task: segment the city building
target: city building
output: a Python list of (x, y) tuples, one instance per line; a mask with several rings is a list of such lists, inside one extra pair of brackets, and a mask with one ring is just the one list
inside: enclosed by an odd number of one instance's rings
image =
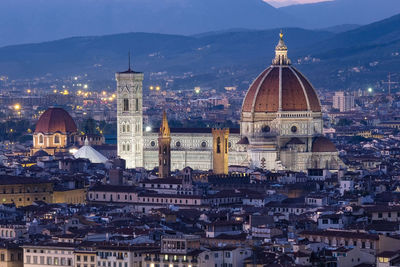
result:
[(342, 91), (338, 91), (340, 92), (335, 92), (335, 96), (334, 94), (333, 99), (332, 107), (339, 110), (341, 112), (347, 112), (352, 110), (355, 106), (354, 100), (354, 96), (353, 95), (349, 95)]
[(48, 203), (52, 203), (53, 191), (53, 183), (49, 181), (43, 180), (37, 178), (0, 175), (0, 192), (2, 193), (1, 200), (2, 204), (15, 204), (17, 207), (31, 205), (35, 201), (42, 201)]
[(24, 267), (47, 266), (74, 266), (74, 250), (76, 245), (73, 243), (51, 243), (35, 244), (25, 244), (23, 247)]
[(4, 242), (4, 241), (0, 243), (0, 267), (23, 267), (23, 252), (22, 248), (18, 245), (14, 243), (10, 242)]

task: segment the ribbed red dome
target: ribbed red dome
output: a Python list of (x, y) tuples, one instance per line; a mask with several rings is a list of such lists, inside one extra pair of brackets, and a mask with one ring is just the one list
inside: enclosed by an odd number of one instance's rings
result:
[(53, 133), (57, 132), (66, 133), (70, 133), (77, 132), (77, 127), (74, 121), (67, 111), (61, 108), (50, 108), (43, 113), (40, 117), (36, 125), (35, 133), (41, 132), (44, 133)]
[(337, 150), (335, 146), (332, 141), (331, 142), (328, 138), (321, 136), (318, 137), (314, 139), (312, 146), (312, 152), (337, 152)]
[[(308, 80), (297, 70), (289, 65), (273, 65), (264, 71), (258, 76), (250, 87), (243, 102), (242, 109), (243, 112), (278, 112), (281, 106), (281, 111), (306, 111), (321, 112), (321, 106), (316, 92)], [(280, 93), (281, 95), (281, 102), (280, 99)]]

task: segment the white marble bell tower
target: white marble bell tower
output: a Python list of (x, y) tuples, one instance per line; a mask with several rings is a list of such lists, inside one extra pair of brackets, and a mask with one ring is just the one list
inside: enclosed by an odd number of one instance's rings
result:
[(132, 71), (130, 65), (128, 71), (116, 73), (117, 89), (117, 142), (118, 156), (126, 160), (126, 167), (129, 168), (143, 167), (143, 116), (142, 101), (143, 79), (143, 73)]

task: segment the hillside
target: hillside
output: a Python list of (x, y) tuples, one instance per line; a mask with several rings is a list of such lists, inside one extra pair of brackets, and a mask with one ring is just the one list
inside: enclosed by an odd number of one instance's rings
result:
[(295, 17), (303, 21), (303, 25), (314, 29), (316, 24), (320, 28), (344, 24), (358, 24), (363, 25), (378, 21), (394, 15), (400, 13), (400, 1), (396, 0), (336, 0), (332, 1), (322, 2), (311, 4), (295, 5), (279, 8), (279, 10), (287, 14)]
[(26, 0), (1, 0), (0, 5), (0, 37), (0, 45), (33, 42), (40, 42), (74, 36), (101, 35), (128, 32), (151, 32), (156, 33), (189, 35), (203, 32), (224, 30), (234, 28), (268, 29), (300, 24), (300, 21), (280, 11), (261, 0), (111, 0)]
[[(213, 69), (242, 68), (246, 70), (255, 68), (259, 70), (270, 63), (273, 56), (273, 49), (276, 44), (279, 30), (269, 30), (267, 31), (254, 31), (226, 32), (198, 37), (144, 33), (133, 33), (93, 37), (82, 37), (70, 38), (46, 43), (11, 46), (0, 48), (0, 73), (5, 74), (13, 78), (31, 78), (49, 73), (56, 76), (73, 75), (79, 73), (87, 73), (95, 78), (106, 76), (112, 79), (114, 72), (126, 67), (127, 51), (132, 51), (135, 68), (145, 72), (155, 72), (166, 71), (172, 74), (178, 74), (189, 71), (200, 74), (212, 72)], [(293, 28), (284, 30), (287, 34), (287, 41), (291, 46), (291, 53), (295, 54), (297, 50), (309, 46), (317, 41), (333, 36), (327, 32), (318, 32)]]
[[(329, 82), (330, 86), (333, 86), (335, 77), (341, 86), (350, 86), (354, 87), (358, 85), (368, 86), (385, 79), (389, 72), (397, 72), (400, 66), (400, 58), (399, 54), (400, 50), (400, 14), (387, 19), (374, 23), (346, 32), (337, 34), (325, 40), (318, 42), (298, 53), (313, 56), (321, 61), (303, 66), (308, 72), (319, 73), (330, 77)], [(338, 74), (342, 72), (344, 76)]]
[[(92, 80), (103, 81), (114, 87), (114, 73), (126, 69), (127, 52), (132, 50), (134, 69), (145, 72), (145, 82), (150, 83), (162, 78), (151, 74), (161, 72), (164, 76), (173, 77), (174, 81), (171, 87), (175, 89), (191, 87), (197, 85), (218, 88), (228, 85), (237, 85), (242, 89), (246, 89), (248, 85), (259, 72), (270, 64), (278, 38), (279, 29), (261, 31), (257, 30), (239, 30), (209, 32), (204, 34), (189, 36), (146, 33), (131, 33), (101, 36), (69, 38), (50, 42), (12, 46), (0, 48), (0, 75), (4, 74), (14, 79), (41, 77), (47, 75), (51, 77), (65, 77), (86, 73)], [(376, 85), (387, 76), (388, 72), (396, 72), (400, 66), (400, 29), (400, 14), (391, 18), (345, 32), (337, 33), (290, 28), (284, 29), (286, 42), (289, 48), (289, 56), (297, 68), (304, 72), (318, 88), (338, 89), (359, 87), (363, 88), (372, 84)], [(184, 75), (191, 72), (190, 76)]]
[[(346, 24), (353, 24), (364, 25), (390, 16), (400, 12), (400, 0), (337, 0), (318, 4), (298, 5), (276, 9), (262, 0), (0, 0), (0, 46), (54, 40), (76, 36), (87, 36), (113, 34), (128, 32), (143, 32), (184, 35), (192, 35), (205, 32), (224, 31), (231, 29), (249, 29), (264, 30), (285, 27), (298, 27), (312, 29), (331, 27)], [(343, 32), (343, 27), (339, 27), (335, 29)]]

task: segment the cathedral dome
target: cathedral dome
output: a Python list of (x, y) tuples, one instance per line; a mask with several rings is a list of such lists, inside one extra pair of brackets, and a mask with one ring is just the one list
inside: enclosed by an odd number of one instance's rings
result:
[(314, 140), (312, 146), (312, 152), (337, 152), (337, 150), (335, 146), (332, 141), (331, 142), (328, 138), (321, 136), (314, 138)]
[(283, 41), (283, 36), (281, 33), (279, 42), (275, 49), (276, 53), (276, 57), (273, 61), (272, 65), (262, 72), (254, 81), (248, 90), (243, 102), (242, 108), (242, 112), (249, 112), (272, 113), (280, 111), (304, 111), (321, 112), (321, 106), (316, 91), (306, 77), (295, 68), (290, 65), (290, 61), (287, 57), (287, 48)]
[(53, 133), (57, 132), (64, 133), (70, 133), (77, 132), (77, 127), (74, 121), (67, 111), (61, 108), (50, 108), (44, 112), (40, 117), (36, 125), (35, 133)]

